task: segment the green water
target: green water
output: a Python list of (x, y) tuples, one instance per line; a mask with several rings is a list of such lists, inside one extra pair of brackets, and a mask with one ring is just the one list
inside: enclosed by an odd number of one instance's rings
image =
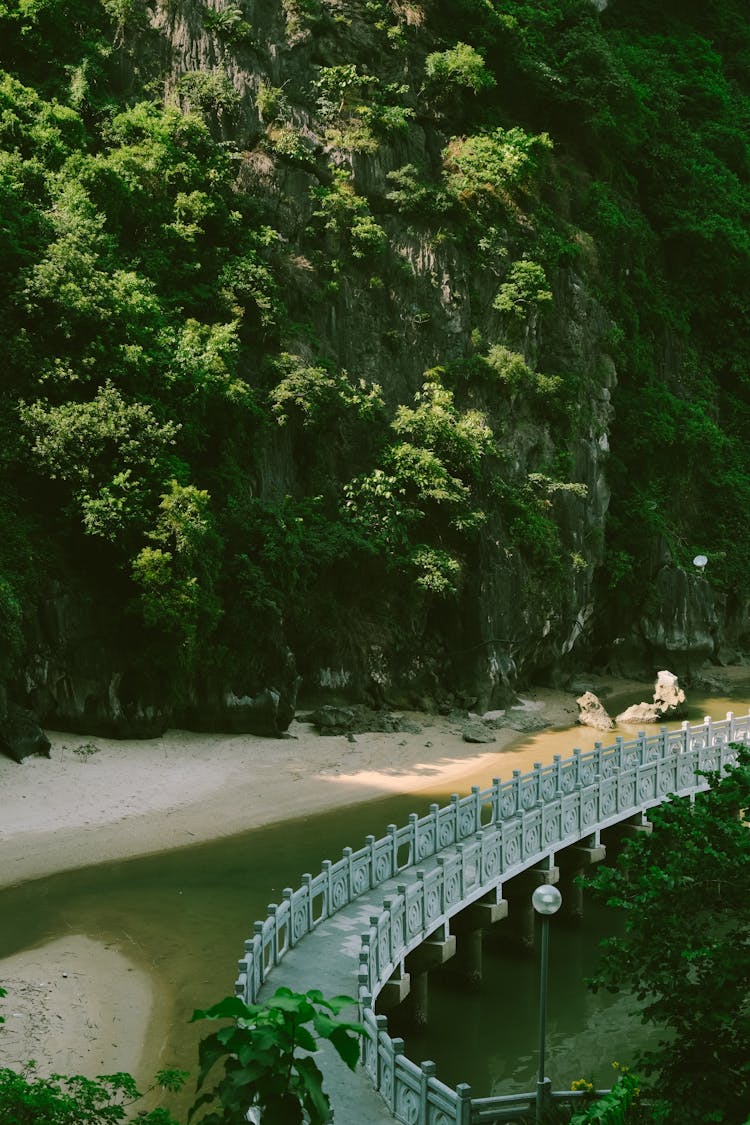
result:
[[(157, 855), (67, 872), (0, 892), (0, 958), (70, 933), (82, 934), (118, 948), (152, 973), (161, 1010), (170, 1029), (159, 1056), (147, 1063), (144, 1077), (162, 1065), (178, 1065), (195, 1071), (195, 1047), (200, 1029), (186, 1024), (191, 1013), (232, 991), (237, 961), (255, 920), (265, 916), (267, 903), (280, 900), (283, 887), (298, 885), (303, 871), (317, 872), (324, 858), (338, 859), (344, 845), (361, 846), (367, 833), (383, 835), (388, 822), (404, 823), (409, 812), (425, 813), (430, 802), (448, 800), (432, 794), (422, 799), (398, 795), (249, 832), (232, 838)], [(436, 982), (431, 994), (432, 1027), (429, 1037), (407, 1036), (407, 1051), (414, 1059), (434, 1058), (444, 1081), (469, 1081), (479, 1095), (529, 1088), (533, 1085), (537, 994), (534, 957), (510, 958), (487, 952), (482, 992), (477, 995), (457, 992), (446, 982)], [(612, 925), (605, 912), (589, 912), (584, 926), (576, 928), (555, 927), (551, 955), (549, 1074), (557, 1082), (583, 1075), (609, 1086), (612, 1059), (627, 1059), (643, 1031), (615, 997), (589, 994), (582, 983), (598, 941)], [(544, 731), (522, 743), (538, 761), (550, 760), (554, 753), (567, 754), (574, 744), (588, 744), (588, 731)], [(720, 719), (729, 708), (744, 714), (748, 703), (723, 699), (696, 699), (691, 709), (691, 723), (708, 714)], [(515, 754), (508, 755), (509, 767), (515, 767)]]

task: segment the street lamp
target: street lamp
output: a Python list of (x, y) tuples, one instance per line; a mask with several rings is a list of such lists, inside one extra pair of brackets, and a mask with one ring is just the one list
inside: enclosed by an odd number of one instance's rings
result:
[(548, 965), (549, 933), (549, 918), (559, 910), (562, 902), (562, 897), (558, 889), (553, 885), (545, 884), (536, 888), (532, 895), (532, 904), (536, 912), (540, 915), (541, 923), (540, 987), (539, 998), (539, 1030), (538, 1073), (536, 1099), (536, 1125), (541, 1125), (546, 1090), (550, 1083), (545, 1077), (545, 1035)]

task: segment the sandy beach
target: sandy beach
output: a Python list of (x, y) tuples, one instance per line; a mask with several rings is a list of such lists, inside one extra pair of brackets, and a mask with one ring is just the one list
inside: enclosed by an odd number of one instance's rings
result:
[[(47, 731), (52, 744), (51, 759), (28, 758), (21, 765), (0, 757), (0, 889), (99, 862), (173, 849), (298, 816), (345, 806), (390, 793), (461, 792), (542, 760), (537, 738), (500, 728), (493, 743), (480, 745), (464, 741), (454, 719), (432, 715), (409, 715), (419, 730), (409, 732), (322, 736), (308, 723), (294, 721), (286, 738), (269, 739), (248, 735), (209, 735), (174, 730), (154, 740), (122, 741)], [(0, 961), (0, 983), (8, 992), (0, 1007), (6, 1021), (0, 1028), (0, 1066), (20, 1067), (30, 1058), (36, 1059), (40, 1073), (75, 1072), (92, 1075), (126, 1069), (136, 1073), (162, 1032), (151, 976), (123, 950), (76, 933)], [(522, 706), (557, 728), (570, 728), (578, 713), (574, 695), (540, 688), (525, 694)], [(613, 680), (602, 694), (636, 692), (649, 699), (648, 686)], [(579, 727), (575, 739), (567, 729), (569, 744), (589, 745), (602, 736)]]

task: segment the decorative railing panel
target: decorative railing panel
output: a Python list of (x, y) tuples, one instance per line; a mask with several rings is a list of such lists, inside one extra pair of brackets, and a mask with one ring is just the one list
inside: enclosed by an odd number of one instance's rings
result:
[(385, 1023), (371, 1011), (375, 996), (407, 955), (460, 910), (515, 875), (581, 839), (658, 804), (670, 793), (687, 797), (708, 787), (702, 772), (719, 770), (737, 758), (731, 743), (750, 744), (750, 714), (737, 719), (730, 713), (724, 721), (703, 723), (628, 740), (619, 737), (611, 747), (598, 744), (588, 753), (575, 749), (568, 760), (559, 756), (523, 775), (517, 770), (507, 782), (496, 779), (488, 789), (473, 788), (468, 797), (453, 796), (447, 806), (432, 805), (425, 816), (410, 815), (406, 826), (389, 825), (385, 838), (368, 837), (358, 852), (346, 847), (339, 862), (324, 861), (319, 875), (303, 875), (300, 888), (283, 890), (283, 903), (270, 905), (265, 921), (255, 923), (253, 937), (246, 942), (234, 991), (253, 1004), (264, 981), (289, 950), (324, 920), (370, 890), (434, 858), (429, 870), (415, 870), (415, 879), (385, 901), (383, 910), (372, 918), (359, 955), (360, 1012), (371, 1037), (363, 1043), (363, 1063), (396, 1119), (414, 1125), (471, 1125), (518, 1113), (529, 1097), (472, 1100), (467, 1086), (452, 1090), (436, 1079), (432, 1062), (418, 1067), (403, 1055), (403, 1043), (388, 1036)]

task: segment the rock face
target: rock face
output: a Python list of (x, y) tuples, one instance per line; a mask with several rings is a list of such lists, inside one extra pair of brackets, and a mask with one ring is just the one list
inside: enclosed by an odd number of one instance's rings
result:
[(614, 723), (598, 698), (593, 692), (586, 692), (576, 700), (580, 710), (578, 720), (579, 724), (590, 726), (597, 730), (608, 731), (614, 727)]
[[(543, 476), (559, 456), (543, 391), (513, 391), (501, 407), (479, 380), (468, 405), (489, 415), (502, 453), (502, 479), (513, 502), (478, 497), (487, 519), (468, 544), (460, 594), (437, 607), (419, 596), (387, 599), (321, 622), (311, 642), (281, 619), (254, 639), (255, 655), (231, 661), (232, 674), (171, 676), (146, 660), (147, 640), (120, 638), (123, 615), (70, 585), (51, 588), (26, 620), (26, 655), (11, 685), (13, 697), (33, 708), (43, 721), (74, 730), (125, 737), (157, 735), (172, 723), (203, 729), (280, 733), (293, 715), (301, 675), (308, 698), (384, 701), (395, 707), (433, 707), (450, 685), (473, 700), (477, 712), (508, 705), (519, 680), (554, 676), (590, 660), (599, 601), (597, 574), (603, 560), (610, 492), (607, 467), (617, 372), (611, 353), (612, 322), (594, 294), (598, 281), (583, 252), (569, 264), (550, 269), (551, 309), (529, 319), (518, 339), (507, 338), (493, 305), (499, 281), (493, 268), (478, 271), (451, 231), (430, 228), (429, 214), (416, 219), (388, 202), (392, 173), (411, 165), (438, 179), (447, 136), (419, 112), (407, 132), (382, 139), (375, 151), (340, 151), (329, 161), (331, 147), (315, 119), (314, 94), (322, 66), (340, 70), (344, 58), (374, 71), (384, 53), (377, 21), (353, 7), (346, 17), (322, 12), (316, 26), (307, 6), (266, 0), (252, 4), (252, 40), (236, 46), (210, 29), (201, 0), (154, 5), (149, 36), (137, 66), (177, 104), (184, 75), (225, 76), (238, 104), (211, 125), (237, 152), (238, 183), (267, 210), (279, 238), (287, 311), (279, 348), (313, 363), (320, 357), (360, 379), (380, 383), (389, 410), (414, 401), (427, 370), (479, 360), (475, 339), (515, 349), (532, 376), (575, 371), (577, 403), (570, 403), (570, 433), (565, 437), (566, 490)], [(719, 653), (721, 631), (730, 618), (738, 623), (732, 645), (750, 644), (750, 607), (720, 606), (705, 578), (686, 574), (669, 559), (655, 563), (652, 587), (615, 653), (623, 671), (700, 662)], [(331, 180), (333, 164), (352, 171), (351, 188), (369, 206), (387, 238), (388, 251), (365, 269), (350, 261), (327, 283), (300, 243), (316, 206), (314, 193)], [(247, 491), (263, 502), (305, 495), (307, 461), (292, 425), (259, 439), (257, 473)], [(290, 100), (288, 130), (299, 139), (302, 156), (287, 158), (275, 147), (257, 102), (260, 90), (274, 88)], [(436, 44), (425, 38), (413, 59), (403, 58), (381, 81), (400, 83)], [(583, 709), (580, 721), (606, 731), (613, 724), (600, 706)], [(538, 529), (549, 518), (557, 540), (550, 563), (548, 540)], [(406, 5), (403, 17), (415, 36), (423, 17)], [(329, 258), (344, 261), (342, 246), (329, 236)], [(606, 660), (615, 631), (596, 639)]]
[(10, 703), (0, 721), (0, 752), (18, 762), (32, 755), (50, 756), (50, 743), (32, 713)]
[(679, 685), (677, 676), (665, 669), (657, 673), (652, 703), (643, 702), (633, 705), (617, 716), (617, 722), (626, 725), (630, 725), (654, 723), (669, 718), (678, 718), (685, 710), (686, 697)]

